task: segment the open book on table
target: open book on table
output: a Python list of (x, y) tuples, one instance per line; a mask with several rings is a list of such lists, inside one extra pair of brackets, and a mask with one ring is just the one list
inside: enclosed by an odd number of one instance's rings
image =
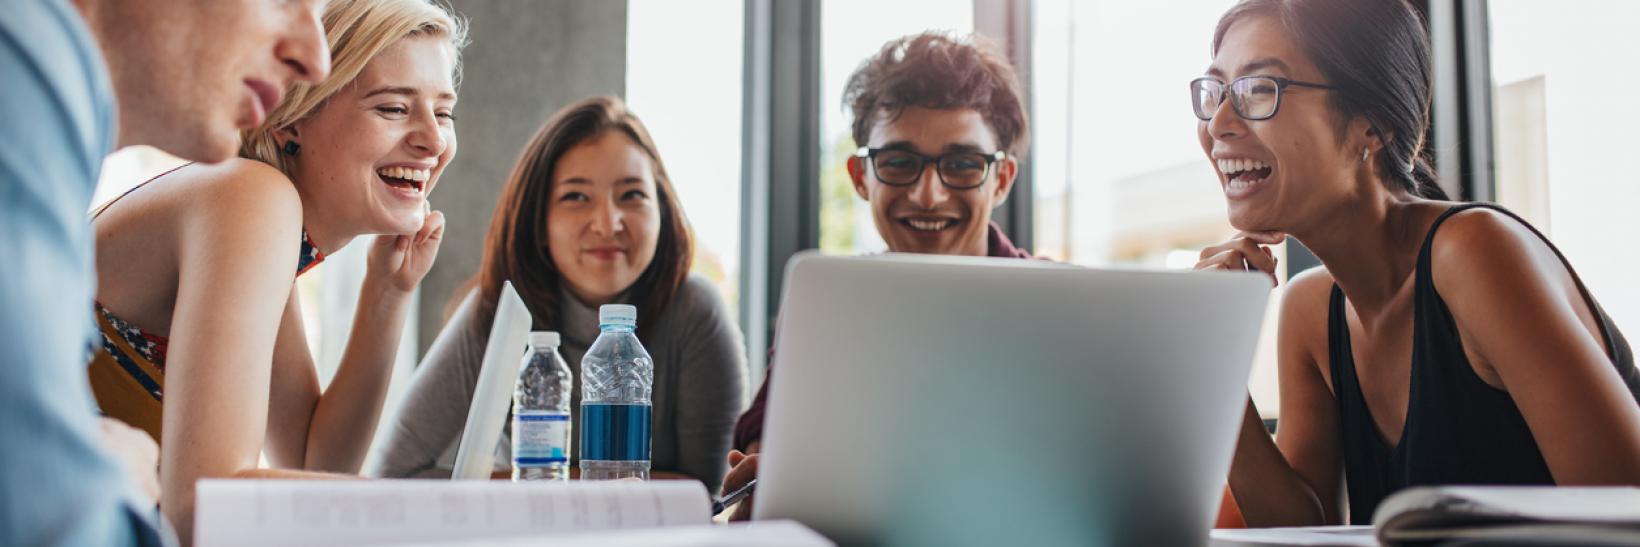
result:
[(1481, 486), (1473, 487), (1419, 487), (1406, 489), (1385, 498), (1372, 517), (1375, 525), (1213, 530), (1213, 547), (1297, 546), (1360, 547), (1379, 545), (1387, 547), (1408, 547), (1457, 543), (1472, 545), (1640, 545), (1640, 488), (1616, 487), (1525, 487)]
[[(200, 547), (235, 546), (313, 546), (394, 545), (534, 538), (545, 535), (564, 535), (578, 543), (596, 542), (595, 532), (687, 526), (690, 532), (677, 535), (678, 539), (706, 538), (695, 544), (733, 544), (737, 535), (753, 534), (754, 527), (711, 526), (711, 501), (703, 485), (695, 481), (526, 483), (498, 481), (368, 480), (350, 481), (208, 480), (199, 482), (196, 495), (195, 542)], [(792, 522), (784, 528), (758, 527), (754, 532), (793, 546), (830, 545), (823, 538)]]
[(1378, 539), (1384, 546), (1419, 546), (1458, 540), (1539, 545), (1640, 545), (1640, 487), (1530, 487), (1478, 486), (1474, 487), (1412, 487), (1389, 496), (1380, 504), (1373, 517)]

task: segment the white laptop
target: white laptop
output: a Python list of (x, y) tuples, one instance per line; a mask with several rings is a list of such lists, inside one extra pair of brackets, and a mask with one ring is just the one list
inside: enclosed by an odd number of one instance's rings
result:
[(531, 314), (509, 281), (503, 283), (481, 367), (475, 387), (451, 476), (455, 480), (488, 480), (494, 467), (495, 453), (510, 408), (515, 384), (525, 351), (532, 322)]
[(1249, 373), (1269, 291), (1268, 279), (1254, 274), (1095, 270), (1030, 260), (920, 256), (834, 257), (805, 254), (788, 264), (754, 507), (755, 519), (796, 519), (844, 545), (1206, 545), (1244, 408)]

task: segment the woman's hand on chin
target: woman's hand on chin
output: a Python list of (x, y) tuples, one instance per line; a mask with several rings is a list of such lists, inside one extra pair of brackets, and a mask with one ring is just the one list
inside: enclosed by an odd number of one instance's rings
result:
[(369, 252), (367, 281), (373, 280), (385, 282), (385, 288), (405, 294), (413, 290), (428, 272), (438, 253), (446, 223), (442, 212), (434, 210), (427, 213), (421, 229), (415, 235), (378, 235)]
[(1277, 260), (1267, 246), (1279, 244), (1285, 240), (1286, 235), (1279, 232), (1242, 232), (1230, 240), (1207, 248), (1201, 252), (1199, 261), (1193, 269), (1200, 270), (1259, 271), (1269, 277), (1273, 286), (1279, 283), (1276, 274)]

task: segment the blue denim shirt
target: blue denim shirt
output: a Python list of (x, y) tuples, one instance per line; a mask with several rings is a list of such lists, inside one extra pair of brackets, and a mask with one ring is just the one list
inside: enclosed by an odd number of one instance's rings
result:
[(66, 0), (20, 0), (8, 3), (0, 20), (0, 211), (0, 397), (0, 545), (155, 545), (170, 542), (152, 501), (144, 501), (117, 462), (99, 448), (99, 426), (85, 367), (93, 328), (91, 311), (95, 279), (87, 211), (102, 161), (113, 143), (114, 106), (110, 84), (100, 53), (79, 14)]

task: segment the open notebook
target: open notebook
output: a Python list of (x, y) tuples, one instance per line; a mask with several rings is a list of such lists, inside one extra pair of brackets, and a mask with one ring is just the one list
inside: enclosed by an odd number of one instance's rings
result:
[[(512, 545), (537, 537), (564, 535), (575, 543), (602, 543), (588, 532), (685, 527), (694, 531), (677, 535), (679, 540), (695, 537), (700, 543), (649, 542), (638, 536), (640, 543), (682, 545), (732, 543), (733, 536), (755, 532), (749, 528), (712, 526), (708, 493), (698, 481), (523, 483), (492, 481), (364, 480), (354, 481), (236, 480), (202, 480), (198, 486), (195, 537), (197, 547), (241, 546), (248, 547), (300, 545), (314, 547), (419, 544), (445, 542), (475, 545), (514, 537)], [(826, 545), (830, 543), (794, 524), (786, 530), (765, 528), (754, 531), (788, 545)]]
[(1620, 487), (1476, 486), (1406, 488), (1384, 499), (1373, 516), (1373, 526), (1335, 526), (1212, 531), (1213, 547), (1325, 546), (1330, 547), (1415, 546), (1461, 543), (1476, 545), (1640, 545), (1640, 488)]
[(1422, 487), (1403, 490), (1385, 499), (1372, 517), (1378, 538), (1384, 546), (1421, 545), (1452, 541), (1544, 545), (1640, 545), (1640, 487), (1537, 487), (1477, 486), (1473, 487)]

